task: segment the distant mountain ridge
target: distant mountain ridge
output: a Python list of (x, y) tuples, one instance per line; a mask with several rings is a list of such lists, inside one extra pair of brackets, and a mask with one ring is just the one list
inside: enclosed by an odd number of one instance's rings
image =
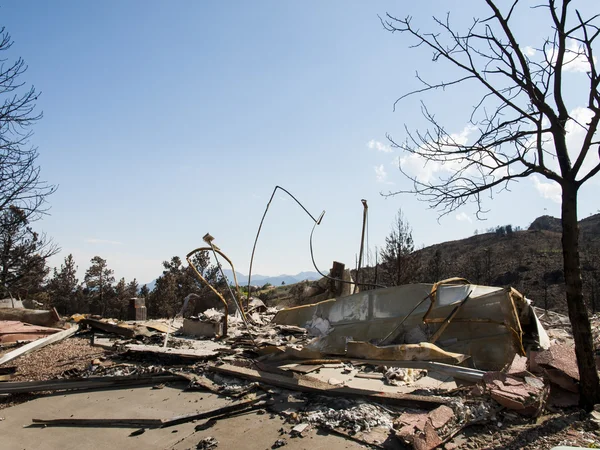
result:
[[(283, 283), (288, 284), (293, 284), (307, 280), (311, 281), (320, 279), (321, 277), (317, 272), (311, 271), (304, 271), (294, 275), (290, 275), (284, 274), (276, 276), (270, 276), (257, 274), (252, 276), (251, 281), (253, 285), (258, 285), (262, 286), (268, 283), (275, 286)], [(237, 282), (242, 285), (248, 283), (248, 276), (236, 271)], [(234, 283), (233, 271), (230, 269), (224, 269), (225, 275), (230, 283)], [(151, 292), (156, 284), (156, 279), (146, 284), (146, 285)]]
[[(281, 285), (282, 283), (289, 284), (293, 284), (307, 280), (311, 281), (320, 279), (321, 277), (317, 272), (311, 271), (306, 271), (293, 275), (283, 274), (276, 276), (267, 276), (258, 274), (252, 275), (251, 282), (254, 285), (263, 285), (269, 283), (272, 285)], [(236, 271), (236, 275), (238, 283), (245, 284), (248, 282), (248, 276)], [(233, 282), (233, 272), (229, 269), (223, 269), (228, 281)]]

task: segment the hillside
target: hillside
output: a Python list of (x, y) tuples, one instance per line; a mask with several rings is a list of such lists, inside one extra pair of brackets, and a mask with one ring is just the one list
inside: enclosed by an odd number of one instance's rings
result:
[[(415, 281), (433, 282), (440, 279), (456, 276), (463, 277), (475, 283), (500, 286), (512, 286), (534, 301), (537, 306), (566, 312), (561, 242), (560, 219), (544, 216), (535, 220), (527, 230), (510, 232), (503, 235), (499, 233), (488, 233), (476, 235), (465, 239), (441, 243), (416, 251), (415, 256), (421, 265)], [(598, 283), (600, 274), (600, 213), (580, 221), (580, 245), (584, 284), (584, 294), (589, 307), (594, 310), (600, 309), (598, 298)]]

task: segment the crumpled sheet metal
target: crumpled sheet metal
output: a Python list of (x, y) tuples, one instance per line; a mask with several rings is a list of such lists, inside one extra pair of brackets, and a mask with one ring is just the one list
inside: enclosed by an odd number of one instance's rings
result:
[[(534, 334), (546, 335), (528, 301), (515, 290), (467, 284), (439, 286), (435, 298), (435, 302), (427, 317), (429, 324), (423, 324), (423, 318), (430, 308), (430, 301), (423, 302), (405, 321), (394, 343), (403, 343), (403, 334), (419, 326), (430, 337), (440, 328), (441, 323), (470, 292), (470, 299), (460, 310), (435, 343), (446, 351), (469, 355), (475, 368), (486, 370), (498, 370), (513, 360), (515, 353), (523, 354), (523, 339), (532, 340)], [(363, 292), (338, 299), (329, 300), (315, 304), (280, 310), (272, 321), (277, 324), (294, 325), (303, 327), (319, 318), (327, 320), (331, 327), (328, 334), (311, 341), (310, 348), (326, 354), (345, 355), (348, 341), (374, 342), (382, 339), (392, 332), (417, 303), (430, 294), (433, 284), (412, 284)]]
[(431, 343), (425, 342), (417, 344), (405, 344), (384, 346), (380, 347), (366, 342), (359, 342), (351, 341), (347, 343), (347, 348), (346, 357), (351, 358), (378, 360), (395, 360), (418, 361), (434, 361), (452, 364), (459, 364), (468, 359), (468, 356), (456, 353), (448, 352)]

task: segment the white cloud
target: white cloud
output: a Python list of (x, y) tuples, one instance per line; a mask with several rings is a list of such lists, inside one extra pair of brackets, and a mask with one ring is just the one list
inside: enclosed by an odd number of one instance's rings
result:
[[(463, 167), (464, 161), (456, 160), (449, 160), (444, 162), (436, 161), (428, 161), (420, 156), (415, 154), (410, 154), (401, 158), (397, 161), (402, 167), (403, 171), (414, 176), (419, 181), (425, 183), (430, 183), (442, 173), (454, 173)], [(451, 134), (446, 143), (456, 145), (463, 145), (467, 144), (470, 136), (477, 128), (471, 125), (467, 125), (458, 133)]]
[(100, 239), (94, 238), (89, 238), (84, 240), (86, 243), (95, 244), (99, 244), (118, 245), (122, 245), (122, 242), (117, 241)]
[(391, 182), (387, 181), (388, 173), (386, 172), (383, 164), (374, 167), (377, 182), (381, 183), (390, 184), (394, 184)]
[[(580, 154), (588, 128), (588, 125), (593, 115), (592, 111), (585, 107), (577, 107), (569, 112), (570, 117), (565, 126), (567, 147), (572, 164), (574, 164)], [(550, 135), (547, 135), (547, 142), (545, 142), (544, 147), (547, 151), (544, 160), (545, 166), (556, 173), (560, 173), (560, 169), (558, 161), (555, 155), (554, 141)], [(579, 179), (583, 178), (590, 170), (598, 164), (598, 155), (594, 147), (588, 151), (577, 177)], [(534, 152), (531, 152), (529, 160), (533, 163), (533, 158)], [(535, 144), (535, 137), (532, 137), (531, 142), (532, 148)], [(594, 182), (593, 178), (590, 182)]]
[(367, 143), (367, 147), (370, 149), (375, 150), (380, 152), (389, 153), (393, 152), (392, 148), (388, 145), (387, 145), (375, 140), (371, 140)]
[[(573, 164), (580, 153), (588, 128), (588, 126), (594, 113), (590, 109), (583, 107), (579, 107), (570, 112), (571, 119), (565, 124), (567, 145), (569, 150), (569, 155)], [(598, 154), (590, 148), (579, 173), (579, 179), (586, 174), (598, 163)]]
[(555, 182), (550, 180), (547, 182), (540, 180), (538, 176), (534, 175), (533, 174), (532, 179), (535, 187), (542, 197), (550, 200), (557, 203), (561, 203), (561, 188), (559, 184)]
[[(579, 42), (571, 39), (568, 44), (565, 52), (563, 65), (564, 71), (577, 72), (581, 72), (585, 73), (590, 72), (591, 68), (588, 59), (586, 55), (587, 51)], [(557, 51), (556, 47), (550, 47), (547, 54), (547, 59), (553, 64), (555, 64), (557, 57)], [(596, 64), (597, 59), (594, 55), (593, 59)]]
[(532, 47), (531, 46), (527, 46), (523, 48), (523, 53), (524, 51), (525, 55), (531, 57), (535, 55), (536, 54), (536, 50)]
[(472, 223), (472, 220), (470, 216), (463, 212), (460, 213), (456, 215), (456, 220), (461, 221), (465, 221), (471, 223)]

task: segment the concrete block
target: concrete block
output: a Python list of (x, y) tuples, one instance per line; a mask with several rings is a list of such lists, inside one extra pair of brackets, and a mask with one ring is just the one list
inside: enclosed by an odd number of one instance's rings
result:
[(223, 323), (204, 322), (197, 320), (188, 319), (184, 319), (183, 324), (183, 334), (191, 336), (200, 337), (210, 337), (221, 336), (223, 333)]

